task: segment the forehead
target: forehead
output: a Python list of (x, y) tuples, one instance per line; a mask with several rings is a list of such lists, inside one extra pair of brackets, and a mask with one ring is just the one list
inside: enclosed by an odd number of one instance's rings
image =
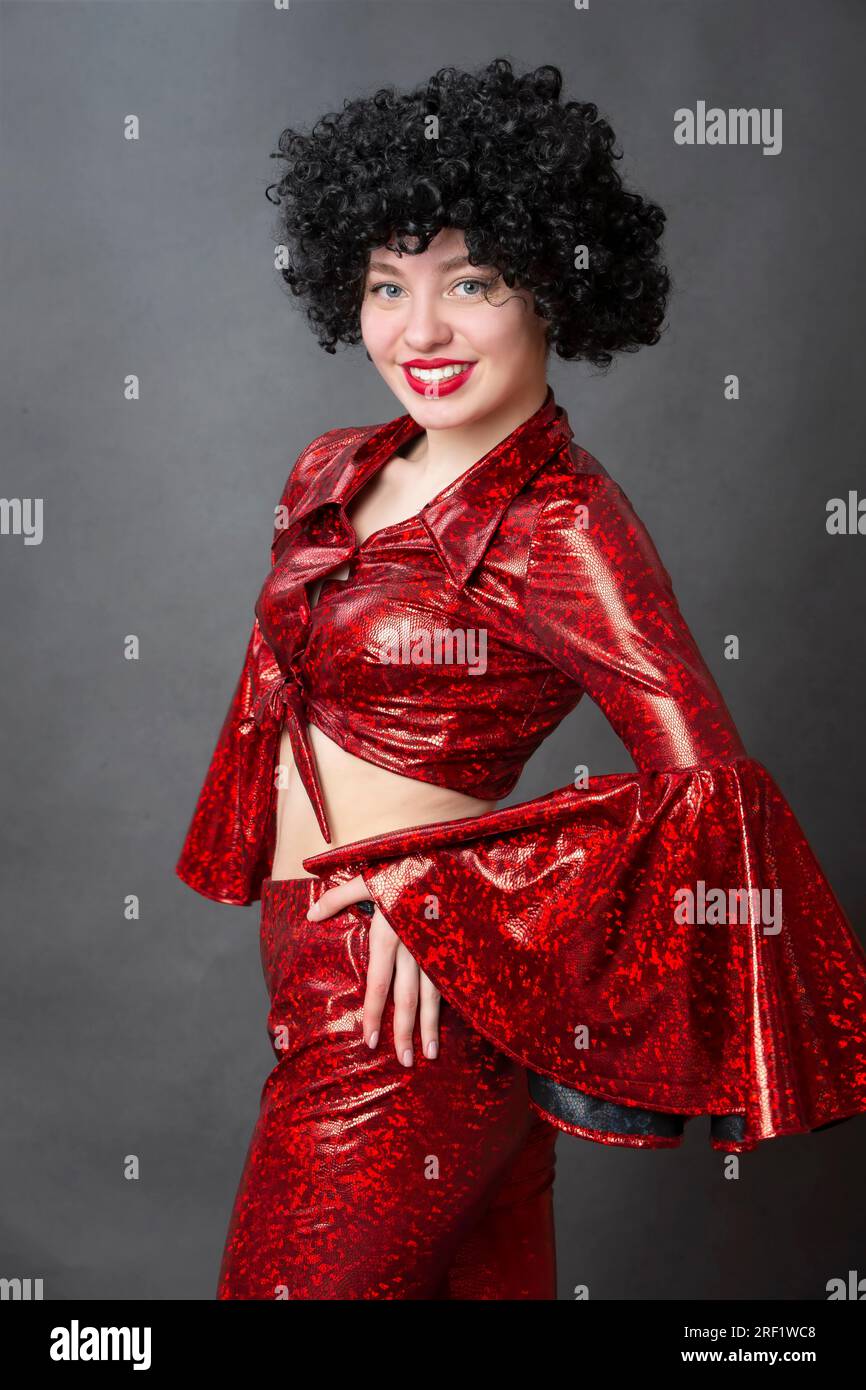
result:
[[(424, 252), (404, 255), (383, 245), (372, 250), (369, 257), (370, 266), (385, 266), (405, 277), (415, 274), (443, 274), (454, 268), (450, 263), (455, 261), (464, 262), (467, 254), (464, 232), (457, 228), (444, 228), (438, 232)], [(413, 245), (411, 239), (406, 238), (407, 245)]]

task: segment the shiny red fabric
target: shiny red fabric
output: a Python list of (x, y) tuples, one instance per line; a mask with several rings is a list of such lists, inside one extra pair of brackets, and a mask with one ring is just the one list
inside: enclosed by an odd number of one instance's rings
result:
[[(372, 899), (445, 997), (506, 1054), (567, 1089), (617, 1104), (591, 1108), (584, 1123), (571, 1124), (554, 1088), (545, 1088), (543, 1114), (566, 1131), (603, 1142), (655, 1147), (679, 1144), (682, 1133), (646, 1122), (632, 1129), (626, 1107), (663, 1115), (718, 1117), (710, 1143), (722, 1151), (747, 1151), (764, 1139), (817, 1129), (866, 1109), (866, 958), (782, 794), (761, 764), (747, 758), (689, 770), (593, 778), (586, 789), (563, 788), (527, 803), (478, 816), (381, 835), (304, 859), (307, 871), (341, 879), (362, 873)], [(731, 888), (750, 890), (732, 902)]]
[[(312, 443), (299, 459), (278, 505), (269, 572), (263, 585), (241, 676), (221, 731), (177, 867), (181, 879), (218, 902), (245, 904), (256, 899), (273, 857), (275, 829), (274, 771), (283, 723), (288, 728), (295, 762), (327, 843), (332, 839), (306, 723), (312, 722), (358, 757), (418, 779), (496, 800), (512, 789), (527, 758), (586, 693), (604, 710), (640, 769), (690, 765), (706, 757), (729, 758), (745, 752), (731, 717), (679, 611), (667, 572), (625, 495), (590, 454), (573, 444), (569, 419), (550, 394), (540, 409), (409, 520), (374, 532), (358, 547), (345, 505), (419, 428), (408, 414), (375, 429), (330, 432)], [(427, 646), (438, 638), (440, 658), (449, 633), (485, 635), (485, 670), (466, 660), (429, 659)], [(322, 594), (311, 611), (313, 586), (348, 560), (353, 570), (347, 582)], [(409, 660), (382, 661), (396, 632)]]
[[(408, 521), (382, 529), (358, 546), (345, 509), (349, 500), (418, 429), (409, 415), (373, 429), (329, 432), (304, 451), (285, 489), (243, 671), (215, 750), (176, 871), (192, 888), (220, 901), (244, 905), (258, 896), (273, 859), (275, 826), (274, 770), (283, 720), (325, 841), (332, 837), (306, 726), (312, 721), (349, 752), (417, 779), (497, 798), (511, 788), (526, 758), (586, 693), (601, 708), (636, 763), (636, 774), (611, 774), (490, 815), (416, 828), (326, 852), (304, 862), (311, 873), (377, 860), (366, 883), (398, 933), (465, 1018), (534, 1073), (536, 1100), (560, 1128), (612, 1143), (673, 1145), (688, 1114), (709, 1114), (714, 1146), (737, 1150), (778, 1134), (804, 1131), (866, 1110), (866, 958), (779, 788), (747, 751), (684, 618), (656, 548), (625, 494), (596, 459), (574, 444), (567, 418), (550, 394), (539, 410)], [(673, 914), (683, 894), (700, 905), (720, 890), (754, 894), (746, 920), (682, 923)], [(442, 657), (444, 632), (486, 635), (484, 670)], [(770, 936), (759, 919), (781, 891), (782, 930)], [(349, 560), (349, 579), (327, 585), (311, 610), (312, 587)], [(381, 660), (395, 630), (405, 636), (396, 660)]]
[(361, 1022), (369, 949), (369, 918), (352, 908), (317, 922), (306, 921), (306, 909), (324, 890), (320, 881), (310, 878), (263, 883), (260, 937), (262, 963), (270, 1000), (268, 1030), (277, 1062), (263, 1086), (260, 1108), (230, 1217), (216, 1293), (220, 1300), (554, 1300), (557, 1292), (552, 1194), (557, 1130), (536, 1117), (529, 1100), (526, 1073), (444, 1003), (440, 1015), (440, 1057), (424, 1059), (418, 1020), (414, 1030), (415, 1065), (403, 1068), (393, 1050), (393, 998), (385, 1006), (378, 1049), (367, 1048)]
[[(342, 447), (313, 477), (285, 518), (288, 527), (304, 524), (302, 534), (276, 541), (275, 562), (256, 603), (257, 620), (267, 642), (288, 675), (282, 686), (296, 759), (326, 842), (332, 838), (304, 721), (312, 723), (348, 751), (389, 770), (488, 800), (499, 800), (512, 790), (529, 756), (578, 701), (582, 692), (570, 672), (557, 670), (527, 637), (526, 604), (528, 546), (539, 497), (524, 485), (572, 436), (567, 420), (552, 401), (427, 505), (417, 518), (378, 530), (357, 548), (344, 506), (380, 464), (420, 432), (408, 414), (363, 443)], [(311, 612), (307, 590), (321, 574), (349, 559), (350, 577), (326, 582)]]

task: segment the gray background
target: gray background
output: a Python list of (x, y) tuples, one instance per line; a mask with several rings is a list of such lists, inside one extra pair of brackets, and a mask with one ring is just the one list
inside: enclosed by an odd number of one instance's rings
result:
[[(274, 504), (299, 450), (324, 428), (389, 419), (402, 412), (358, 347), (331, 357), (319, 349), (272, 267), (274, 211), (263, 192), (280, 167), (268, 157), (284, 124), (304, 123), (373, 85), (418, 81), (446, 62), (472, 67), (502, 53), (521, 67), (557, 61), (572, 95), (598, 102), (626, 151), (622, 171), (669, 213), (666, 253), (676, 286), (662, 343), (620, 361), (605, 379), (588, 367), (557, 363), (550, 379), (582, 443), (624, 487), (655, 538), (688, 619), (753, 755), (778, 779), (856, 929), (863, 935), (864, 537), (826, 535), (825, 502), (862, 484), (862, 7), (853, 3), (594, 2), (586, 15), (570, 2), (294, 3), (288, 16), (263, 3), (14, 3), (2, 2), (3, 308), (14, 326), (3, 358), (3, 495), (45, 498), (44, 544), (0, 537), (3, 596), (3, 1117), (0, 1275), (45, 1278), (45, 1297), (212, 1298), (230, 1206), (271, 1059), (257, 940), (259, 911), (211, 905), (173, 878), (173, 867), (239, 668), (268, 554)], [(678, 1152), (626, 1151), (561, 1136), (557, 1201), (562, 1299), (586, 1282), (594, 1299), (823, 1298), (826, 1280), (863, 1266), (865, 1120), (818, 1135), (774, 1141), (742, 1159), (740, 1181), (728, 1181), (699, 1120)], [(627, 753), (587, 700), (533, 758), (510, 802), (566, 784), (576, 760), (610, 772), (630, 769)], [(783, 153), (673, 145), (673, 111), (697, 103), (784, 108)], [(125, 373), (141, 374), (142, 400), (122, 400)], [(140, 114), (142, 140), (123, 141), (122, 118)], [(722, 379), (738, 372), (743, 399), (725, 403)], [(123, 1180), (123, 1155), (140, 1155), (141, 1181)], [(740, 662), (723, 660), (724, 635), (741, 636)], [(141, 661), (123, 660), (125, 634), (141, 636)], [(141, 895), (141, 921), (123, 919), (126, 894)]]

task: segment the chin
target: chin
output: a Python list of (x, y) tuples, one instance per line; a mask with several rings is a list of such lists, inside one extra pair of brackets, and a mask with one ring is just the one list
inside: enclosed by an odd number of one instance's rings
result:
[(484, 408), (471, 408), (466, 404), (448, 401), (428, 401), (420, 397), (415, 397), (409, 402), (405, 402), (405, 409), (418, 423), (426, 429), (454, 428), (470, 424), (483, 417), (489, 412)]

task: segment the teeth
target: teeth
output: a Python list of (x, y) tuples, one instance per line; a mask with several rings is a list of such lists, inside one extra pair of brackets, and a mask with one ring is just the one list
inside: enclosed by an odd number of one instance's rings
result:
[(442, 368), (426, 369), (411, 367), (407, 368), (411, 375), (422, 382), (442, 382), (465, 371), (470, 363), (459, 363)]

